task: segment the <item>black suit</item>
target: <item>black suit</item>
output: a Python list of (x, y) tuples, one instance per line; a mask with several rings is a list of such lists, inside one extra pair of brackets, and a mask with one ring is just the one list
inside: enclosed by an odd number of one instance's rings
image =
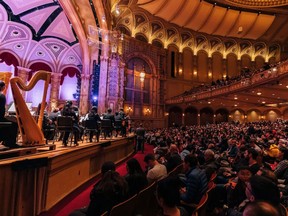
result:
[(3, 128), (0, 128), (0, 141), (3, 141), (3, 144), (8, 147), (11, 148), (16, 147), (16, 140), (18, 131), (18, 127), (17, 123), (9, 121), (4, 117), (5, 115), (5, 111), (6, 99), (5, 95), (0, 92), (0, 122), (5, 122), (10, 124), (8, 125), (3, 126)]
[(137, 144), (136, 142), (137, 147), (136, 145), (136, 150), (138, 151), (142, 150), (140, 151), (144, 152), (144, 139), (145, 133), (146, 133), (144, 128), (142, 127), (138, 127), (136, 130), (136, 138)]

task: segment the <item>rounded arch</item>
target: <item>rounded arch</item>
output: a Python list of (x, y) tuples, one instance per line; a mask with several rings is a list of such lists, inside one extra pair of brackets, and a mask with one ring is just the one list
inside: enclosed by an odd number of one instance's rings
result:
[(260, 111), (257, 109), (250, 109), (252, 110), (248, 110), (247, 113), (247, 121), (250, 122), (256, 122), (261, 120), (262, 118), (263, 120), (263, 116), (262, 116)]
[(263, 113), (263, 115), (265, 119), (266, 120), (271, 121), (275, 121), (279, 118), (281, 117), (281, 112), (279, 110), (275, 109), (268, 109), (270, 110), (265, 110)]
[(288, 120), (288, 108), (287, 108), (283, 111), (283, 115), (282, 113), (283, 116), (283, 119), (286, 120)]
[(197, 108), (193, 107), (189, 106), (191, 107), (187, 107), (184, 112), (185, 116), (184, 120), (184, 124), (187, 126), (195, 125), (199, 124), (197, 122), (198, 111)]
[(265, 60), (263, 56), (259, 55), (255, 57), (255, 65), (257, 69), (259, 69), (263, 67), (265, 63)]
[(176, 106), (169, 108), (169, 115), (168, 124), (170, 127), (173, 126), (178, 126), (182, 125), (182, 109), (180, 107)]
[(130, 29), (123, 25), (119, 25), (118, 29), (119, 29), (120, 32), (131, 37), (131, 33)]
[(251, 56), (247, 54), (245, 54), (241, 56), (241, 64), (242, 68), (250, 68), (251, 64)]
[(193, 60), (194, 56), (193, 55), (193, 51), (189, 48), (185, 48), (183, 51), (182, 66), (183, 72), (183, 76), (185, 80), (192, 80), (193, 78)]
[(228, 122), (229, 116), (229, 112), (228, 110), (224, 108), (221, 108), (215, 111), (215, 123)]
[(208, 75), (208, 53), (204, 50), (199, 50), (197, 53), (197, 77), (199, 82), (205, 83), (210, 82)]
[(14, 53), (9, 51), (4, 50), (6, 51), (1, 52), (0, 55), (1, 62), (4, 61), (8, 66), (13, 65), (14, 67), (14, 75), (17, 76), (18, 74), (18, 70), (17, 66), (19, 66), (20, 61), (19, 57)]
[(230, 113), (229, 117), (230, 117), (232, 121), (237, 122), (243, 123), (247, 117), (245, 114), (244, 110), (240, 109), (234, 109), (230, 111)]
[(201, 109), (200, 112), (200, 125), (213, 124), (213, 116), (214, 114), (212, 108), (208, 107), (205, 107)]
[(32, 73), (29, 73), (28, 81), (29, 80), (30, 80), (33, 74), (38, 71), (40, 70), (44, 70), (50, 72), (52, 72), (52, 67), (49, 65), (50, 64), (45, 62), (39, 61), (35, 62), (33, 62), (29, 64), (29, 69), (31, 69)]
[(141, 33), (137, 33), (135, 36), (135, 40), (136, 39), (143, 42), (148, 43), (148, 38), (146, 37), (147, 36)]
[(164, 48), (164, 45), (161, 40), (157, 39), (155, 39), (152, 41), (152, 45), (160, 48)]
[(238, 71), (237, 62), (237, 55), (233, 53), (229, 53), (226, 58), (227, 60), (227, 77), (228, 75), (231, 79), (231, 77), (235, 77), (239, 75), (240, 73), (240, 71)]
[(222, 65), (223, 60), (223, 56), (220, 52), (216, 51), (217, 52), (213, 52), (211, 58), (212, 56), (212, 76), (214, 81), (220, 79), (218, 80), (222, 79), (223, 75), (224, 75), (223, 72), (223, 63)]
[(128, 54), (125, 59), (125, 63), (128, 63), (131, 59), (135, 58), (139, 58), (144, 60), (148, 65), (151, 68), (153, 76), (154, 75), (156, 75), (157, 69), (156, 71), (156, 67), (151, 59), (151, 58), (144, 54), (140, 52), (134, 52), (129, 54)]

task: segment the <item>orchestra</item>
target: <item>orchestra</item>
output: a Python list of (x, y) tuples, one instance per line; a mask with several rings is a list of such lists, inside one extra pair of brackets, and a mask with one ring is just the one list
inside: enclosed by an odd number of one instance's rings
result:
[[(93, 135), (96, 135), (96, 141), (99, 142), (101, 132), (101, 122), (103, 119), (107, 119), (111, 120), (111, 127), (107, 136), (112, 136), (114, 130), (116, 131), (115, 136), (121, 135), (122, 137), (126, 137), (127, 129), (130, 129), (130, 117), (124, 113), (124, 109), (121, 108), (113, 114), (111, 108), (108, 108), (106, 113), (98, 114), (96, 106), (93, 106), (89, 112), (85, 115), (81, 116), (79, 115), (77, 106), (73, 105), (72, 101), (66, 101), (64, 106), (61, 109), (62, 106), (53, 108), (51, 112), (47, 112), (46, 108), (48, 104), (45, 104), (45, 109), (43, 117), (42, 126), (42, 131), (46, 140), (54, 140), (55, 138), (62, 141), (63, 146), (67, 146), (69, 136), (72, 133), (74, 137), (74, 145), (79, 145), (77, 141), (81, 140), (84, 135), (89, 137), (89, 142), (92, 142)], [(10, 148), (20, 147), (16, 143), (19, 132), (18, 130), (17, 119), (15, 115), (7, 115), (6, 108), (6, 98), (3, 92), (5, 88), (5, 83), (0, 80), (0, 144)], [(73, 118), (73, 131), (69, 132), (65, 132), (62, 134), (57, 134), (57, 118), (60, 116), (65, 116)], [(85, 134), (85, 122), (88, 120), (92, 120), (96, 121), (95, 132), (90, 129), (89, 134)], [(41, 107), (41, 102), (35, 111), (30, 111), (36, 121), (39, 116)], [(115, 123), (120, 122), (118, 126)]]

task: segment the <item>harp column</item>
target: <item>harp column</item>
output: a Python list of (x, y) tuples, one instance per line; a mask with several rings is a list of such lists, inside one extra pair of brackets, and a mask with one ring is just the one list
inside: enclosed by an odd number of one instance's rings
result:
[[(22, 67), (18, 66), (17, 65), (18, 71), (18, 77), (19, 77), (23, 80), (26, 85), (28, 80), (29, 74), (29, 72), (32, 70), (30, 69)], [(26, 93), (26, 91), (22, 91), (22, 95), (24, 100), (26, 100), (27, 91)]]
[(51, 72), (51, 82), (50, 99), (50, 107), (48, 107), (52, 110), (58, 106), (59, 93), (60, 89), (61, 78), (62, 74), (61, 73), (57, 73), (53, 72), (52, 74)]

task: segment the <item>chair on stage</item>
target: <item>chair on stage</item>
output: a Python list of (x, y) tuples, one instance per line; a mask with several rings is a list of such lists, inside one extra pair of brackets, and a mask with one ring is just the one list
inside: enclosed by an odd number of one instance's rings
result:
[[(84, 130), (84, 135), (86, 135), (86, 140), (88, 143), (88, 138), (91, 136), (89, 135), (94, 136), (94, 134), (96, 134), (97, 142), (99, 142), (99, 141), (100, 128), (98, 122), (93, 119), (88, 120), (90, 119), (87, 120), (83, 122)], [(91, 138), (92, 140), (92, 137)]]
[(59, 116), (57, 117), (57, 121), (56, 130), (58, 134), (59, 134), (67, 132), (69, 132), (71, 137), (71, 144), (72, 146), (72, 142), (73, 136), (71, 136), (71, 133), (73, 133), (73, 119), (71, 117), (67, 116)]
[(119, 133), (122, 129), (122, 120), (116, 120), (114, 124), (114, 128), (116, 131), (116, 137), (117, 137)]
[(138, 207), (136, 206), (137, 198), (137, 194), (134, 195), (134, 196), (125, 201), (114, 206), (111, 210), (109, 216), (118, 216), (122, 215), (129, 216), (134, 216), (135, 207)]
[(102, 131), (104, 135), (104, 139), (106, 139), (107, 136), (111, 136), (109, 137), (112, 138), (113, 125), (111, 119), (102, 119), (101, 122), (101, 131)]

